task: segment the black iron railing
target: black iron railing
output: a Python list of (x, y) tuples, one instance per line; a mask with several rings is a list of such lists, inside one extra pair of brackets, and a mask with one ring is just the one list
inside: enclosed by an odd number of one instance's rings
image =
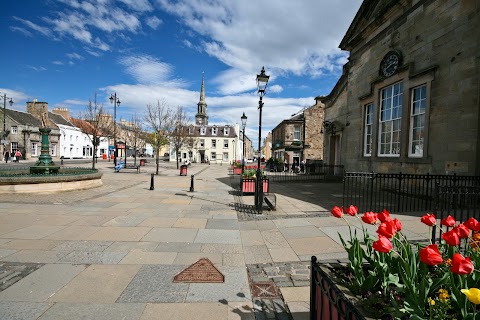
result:
[(292, 182), (315, 181), (341, 181), (344, 171), (344, 167), (341, 165), (334, 165), (313, 164), (303, 167), (296, 167), (292, 170), (291, 166), (287, 171), (283, 166), (266, 166), (264, 170), (272, 182)]
[[(437, 184), (434, 193), (434, 201), (435, 205), (434, 214), (440, 221), (450, 215), (457, 221), (462, 223), (471, 217), (480, 220), (480, 186), (450, 186)], [(434, 225), (432, 232), (432, 243), (440, 243), (442, 233), (451, 229), (443, 226), (443, 230)], [(468, 240), (463, 238), (459, 248), (464, 250)]]
[(379, 211), (383, 209), (396, 213), (419, 212), (432, 212), (435, 208), (434, 194), (435, 184), (437, 183), (441, 185), (463, 187), (471, 187), (480, 186), (480, 176), (439, 175), (423, 174), (408, 174), (398, 173), (394, 174), (357, 172), (345, 172), (343, 182), (343, 206), (347, 206), (353, 204), (359, 207), (359, 211), (363, 212), (368, 211)]
[(316, 257), (312, 256), (311, 260), (310, 307), (310, 320), (331, 320), (335, 319), (354, 320), (364, 320), (365, 318), (355, 307), (353, 303), (349, 300), (333, 281), (331, 277), (325, 272), (317, 261)]

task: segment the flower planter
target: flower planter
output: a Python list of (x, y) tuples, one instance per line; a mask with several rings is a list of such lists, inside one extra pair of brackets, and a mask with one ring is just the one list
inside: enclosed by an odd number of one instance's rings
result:
[(234, 167), (233, 170), (233, 174), (236, 175), (240, 175), (242, 172), (242, 168)]
[(317, 258), (313, 255), (311, 262), (311, 284), (310, 288), (311, 292), (310, 301), (310, 319), (321, 320), (325, 319), (332, 320), (343, 319), (356, 320), (372, 319), (362, 315), (362, 312), (354, 305), (359, 300), (353, 296), (348, 289), (337, 283), (328, 265), (318, 263)]
[[(241, 189), (242, 193), (254, 193), (255, 191), (256, 179), (250, 178), (242, 178), (241, 181)], [(263, 190), (264, 194), (269, 192), (269, 182), (268, 178), (263, 178)]]

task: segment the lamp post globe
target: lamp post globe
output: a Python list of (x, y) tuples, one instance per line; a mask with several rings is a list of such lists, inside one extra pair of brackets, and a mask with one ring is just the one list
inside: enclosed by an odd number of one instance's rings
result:
[(256, 178), (255, 199), (255, 205), (258, 213), (262, 213), (263, 207), (263, 177), (261, 167), (261, 133), (262, 113), (262, 109), (264, 104), (262, 100), (263, 97), (266, 93), (266, 89), (270, 75), (266, 75), (264, 67), (262, 67), (260, 74), (258, 74), (256, 78), (257, 84), (257, 93), (259, 96), (259, 107), (258, 105), (259, 113), (259, 128), (258, 143), (257, 166)]

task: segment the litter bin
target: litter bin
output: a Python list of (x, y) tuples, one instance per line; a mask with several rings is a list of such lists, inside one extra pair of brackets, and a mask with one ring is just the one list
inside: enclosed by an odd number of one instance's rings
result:
[(145, 159), (140, 159), (140, 166), (145, 166)]
[(106, 154), (102, 154), (102, 159), (105, 160), (107, 159), (107, 155)]
[(180, 176), (184, 175), (185, 177), (187, 174), (187, 165), (181, 165), (180, 168)]

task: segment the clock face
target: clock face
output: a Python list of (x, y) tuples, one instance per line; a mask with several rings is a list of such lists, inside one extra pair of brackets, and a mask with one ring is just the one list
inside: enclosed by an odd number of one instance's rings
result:
[(380, 72), (382, 76), (388, 77), (392, 75), (397, 71), (400, 64), (400, 57), (398, 53), (392, 51), (387, 54), (382, 60), (382, 61), (380, 65)]

